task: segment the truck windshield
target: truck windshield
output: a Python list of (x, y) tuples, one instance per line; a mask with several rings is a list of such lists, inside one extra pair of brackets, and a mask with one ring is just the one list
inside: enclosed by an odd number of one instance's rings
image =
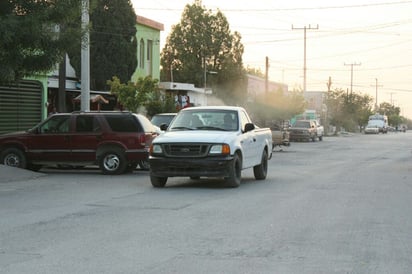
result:
[(310, 123), (306, 121), (296, 121), (295, 125), (293, 126), (297, 127), (306, 128), (310, 128)]
[(170, 126), (170, 130), (192, 130), (196, 129), (201, 130), (218, 130), (233, 131), (237, 131), (239, 127), (239, 123), (237, 113), (236, 111), (216, 110), (188, 110), (180, 112)]

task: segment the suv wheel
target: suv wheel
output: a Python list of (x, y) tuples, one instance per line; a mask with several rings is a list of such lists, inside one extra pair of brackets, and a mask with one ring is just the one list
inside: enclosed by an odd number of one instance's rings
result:
[(123, 152), (122, 152), (118, 150), (114, 150), (110, 151), (106, 151), (102, 153), (99, 159), (99, 166), (103, 174), (112, 175), (120, 174), (125, 172), (127, 165), (126, 159)]
[(8, 148), (3, 151), (0, 156), (0, 163), (9, 166), (20, 168), (27, 168), (27, 161), (24, 152), (19, 149), (15, 148)]

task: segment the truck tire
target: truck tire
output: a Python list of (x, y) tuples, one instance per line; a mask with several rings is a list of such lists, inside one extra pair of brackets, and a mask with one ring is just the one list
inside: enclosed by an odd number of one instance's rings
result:
[(150, 174), (150, 178), (152, 186), (158, 188), (164, 187), (167, 181), (168, 177), (159, 177), (151, 175)]
[(99, 158), (99, 166), (104, 175), (116, 175), (124, 173), (127, 167), (127, 162), (124, 153), (118, 149), (114, 149), (112, 150), (107, 150), (102, 153)]
[(266, 150), (263, 150), (261, 161), (261, 163), (253, 168), (255, 180), (262, 180), (266, 179), (267, 174), (268, 162), (268, 154)]
[(318, 137), (319, 141), (322, 141), (323, 139), (323, 135), (322, 135)]
[(232, 166), (230, 168), (230, 173), (228, 177), (225, 177), (225, 184), (227, 187), (231, 187), (236, 188), (234, 187), (239, 187), (241, 180), (241, 176), (242, 162), (240, 157), (238, 153), (235, 153), (234, 158), (232, 162)]
[(27, 160), (25, 155), (23, 151), (17, 148), (8, 148), (3, 151), (0, 156), (0, 164), (2, 164), (13, 167), (22, 168), (24, 169), (27, 168)]

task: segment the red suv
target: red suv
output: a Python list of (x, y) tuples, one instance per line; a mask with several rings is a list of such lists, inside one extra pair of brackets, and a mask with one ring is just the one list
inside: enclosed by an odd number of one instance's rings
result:
[(120, 174), (133, 169), (142, 161), (147, 161), (148, 155), (148, 149), (153, 139), (157, 136), (156, 129), (145, 116), (128, 112), (72, 112), (74, 113), (55, 114), (33, 128), (25, 132), (8, 133), (0, 136), (0, 164), (35, 170), (39, 170), (44, 165), (64, 165), (77, 166), (98, 165), (104, 174)]

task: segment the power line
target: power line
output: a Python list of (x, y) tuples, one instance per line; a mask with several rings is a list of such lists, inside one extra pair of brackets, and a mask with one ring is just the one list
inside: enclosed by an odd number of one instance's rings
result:
[[(394, 2), (386, 2), (380, 3), (360, 4), (353, 5), (331, 6), (306, 7), (288, 8), (275, 8), (249, 9), (251, 8), (245, 9), (218, 9), (225, 12), (272, 12), (297, 11), (318, 10), (337, 9), (360, 8), (365, 8), (383, 6), (388, 6), (408, 4), (412, 3), (412, 1), (398, 1)], [(182, 9), (168, 8), (143, 8), (139, 7), (139, 10), (167, 11), (175, 12), (176, 11), (182, 11)]]

